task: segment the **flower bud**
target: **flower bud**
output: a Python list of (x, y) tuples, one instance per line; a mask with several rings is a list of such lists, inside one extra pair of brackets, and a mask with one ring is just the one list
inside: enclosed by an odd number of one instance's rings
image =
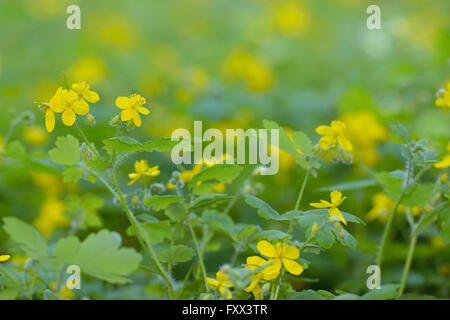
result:
[(113, 126), (118, 124), (120, 120), (120, 116), (118, 115), (116, 116), (110, 121), (110, 125)]
[(315, 237), (317, 235), (319, 231), (319, 227), (317, 223), (315, 221), (312, 227), (312, 233)]
[(87, 121), (92, 125), (94, 125), (96, 122), (95, 118), (92, 114), (88, 113), (86, 117)]
[(440, 177), (440, 180), (441, 184), (446, 184), (448, 181), (448, 175), (447, 173), (443, 173)]

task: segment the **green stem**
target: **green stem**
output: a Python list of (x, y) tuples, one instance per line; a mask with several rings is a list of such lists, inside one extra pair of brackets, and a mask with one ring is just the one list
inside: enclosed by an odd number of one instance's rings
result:
[(416, 235), (411, 238), (407, 258), (405, 262), (403, 273), (401, 281), (400, 288), (398, 293), (398, 297), (399, 297), (403, 294), (406, 284), (406, 282), (411, 265), (417, 240), (417, 235)]
[(89, 141), (87, 137), (78, 125), (79, 124), (75, 123), (75, 127), (76, 127), (80, 134), (80, 135), (85, 142), (89, 148), (93, 153), (99, 160), (103, 160), (102, 159), (99, 154)]
[(199, 263), (202, 273), (204, 280), (205, 286), (208, 293), (209, 291), (209, 287), (207, 281), (206, 269), (204, 264), (203, 257), (202, 253), (199, 246), (197, 238), (194, 231), (191, 223), (189, 219), (187, 219), (187, 224), (193, 239), (196, 250), (198, 257)]
[[(309, 168), (308, 168), (305, 175), (301, 188), (299, 192), (294, 210), (296, 211), (299, 209), (306, 185), (310, 174), (311, 169)], [(291, 222), (289, 225), (288, 234), (291, 234), (293, 231), (293, 229), (295, 222)]]
[(382, 239), (382, 240), (379, 251), (377, 260), (377, 264), (381, 269), (381, 265), (385, 248), (390, 231), (391, 230), (394, 217), (398, 209), (398, 207), (403, 199), (404, 195), (404, 193), (402, 193), (400, 197), (396, 203), (390, 216), (386, 224)]
[(116, 189), (116, 195), (123, 208), (124, 209), (131, 224), (135, 230), (137, 238), (141, 245), (144, 249), (150, 261), (156, 268), (161, 277), (162, 277), (168, 286), (169, 296), (172, 300), (175, 298), (171, 281), (169, 277), (166, 273), (164, 269), (145, 232), (141, 227), (139, 223), (134, 215), (128, 207), (125, 201), (122, 193), (112, 168), (111, 174), (114, 185)]

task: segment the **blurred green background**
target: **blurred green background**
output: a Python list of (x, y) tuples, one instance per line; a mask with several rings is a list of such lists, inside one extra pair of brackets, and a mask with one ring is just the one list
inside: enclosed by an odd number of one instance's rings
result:
[[(419, 0), (375, 1), (341, 0), (243, 0), (129, 1), (1, 0), (0, 8), (0, 137), (7, 135), (10, 123), (23, 111), (31, 111), (35, 116), (33, 125), (19, 127), (12, 133), (11, 140), (21, 140), (31, 154), (43, 155), (53, 146), (56, 136), (74, 132), (58, 122), (55, 132), (48, 136), (43, 132), (44, 120), (35, 103), (49, 100), (58, 86), (86, 79), (102, 99), (90, 108), (97, 121), (96, 126), (81, 125), (96, 144), (116, 133), (107, 123), (119, 112), (114, 103), (116, 96), (138, 93), (145, 97), (151, 115), (143, 119), (143, 127), (130, 135), (143, 141), (152, 137), (169, 137), (174, 129), (182, 127), (192, 130), (193, 120), (203, 120), (204, 126), (223, 129), (261, 127), (262, 119), (271, 119), (286, 127), (313, 135), (315, 127), (339, 118), (346, 123), (355, 148), (354, 165), (327, 165), (308, 186), (302, 207), (307, 209), (307, 203), (328, 198), (328, 192), (318, 192), (320, 187), (367, 177), (367, 167), (379, 170), (393, 170), (403, 166), (398, 147), (388, 141), (388, 123), (400, 121), (422, 138), (429, 139), (432, 150), (442, 154), (450, 137), (450, 112), (434, 106), (435, 92), (449, 80), (450, 52), (450, 2), (445, 0), (423, 1)], [(62, 235), (66, 226), (62, 218), (42, 217), (44, 211), (63, 212), (65, 200), (85, 194), (105, 194), (105, 206), (99, 214), (108, 228), (123, 233), (127, 222), (100, 186), (62, 184), (60, 177), (28, 168), (14, 170), (3, 164), (0, 169), (0, 217), (12, 215), (34, 222), (52, 238)], [(295, 281), (296, 289), (308, 288), (339, 289), (357, 293), (366, 290), (366, 267), (372, 263), (383, 228), (383, 222), (374, 221), (352, 230), (359, 243), (359, 249), (351, 251), (338, 245), (319, 256), (311, 255), (312, 264), (304, 277), (321, 279), (317, 282)], [(449, 298), (450, 253), (446, 244), (432, 231), (419, 240), (408, 284), (412, 291)], [(256, 178), (266, 187), (260, 197), (282, 212), (292, 209), (304, 173), (287, 154), (282, 154), (280, 173), (276, 176)], [(388, 258), (382, 282), (399, 282), (407, 248), (406, 222), (399, 219), (395, 239), (387, 251)], [(374, 187), (347, 193), (343, 209), (364, 219), (372, 207), (372, 197), (380, 189)], [(216, 270), (223, 262), (223, 256), (232, 256), (232, 249), (224, 240), (216, 239), (219, 247), (207, 254), (208, 270)], [(255, 213), (240, 200), (231, 213), (235, 221), (262, 223)], [(81, 7), (81, 30), (66, 29), (66, 7), (75, 3)], [(381, 6), (381, 30), (368, 30), (366, 8), (370, 3)], [(162, 173), (158, 180), (166, 181), (175, 168), (167, 156), (150, 155), (149, 161), (160, 165)], [(136, 297), (137, 292), (124, 290), (120, 297)], [(135, 159), (129, 158), (123, 166), (131, 168)], [(233, 186), (227, 186), (227, 192), (233, 193)], [(126, 243), (135, 243), (124, 235)]]

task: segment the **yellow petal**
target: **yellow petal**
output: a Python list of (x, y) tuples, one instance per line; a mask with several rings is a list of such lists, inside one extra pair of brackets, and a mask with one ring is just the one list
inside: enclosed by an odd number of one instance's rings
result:
[(265, 240), (262, 240), (257, 243), (257, 248), (260, 253), (265, 256), (269, 258), (273, 258), (277, 257), (277, 253), (275, 248), (272, 244)]
[(329, 211), (329, 215), (332, 216), (337, 216), (342, 223), (346, 225), (347, 225), (347, 223), (342, 214), (338, 208), (331, 208)]
[(217, 280), (210, 278), (207, 277), (206, 280), (209, 286), (213, 287), (213, 288), (218, 286), (219, 284), (219, 282)]
[(319, 141), (319, 143), (321, 147), (323, 150), (327, 150), (330, 148), (334, 147), (336, 142), (334, 136), (328, 135), (327, 136), (323, 136)]
[(45, 116), (45, 122), (46, 128), (49, 133), (53, 131), (55, 126), (55, 117), (54, 112), (49, 109), (47, 109)]
[(8, 261), (11, 257), (10, 255), (0, 255), (0, 262), (4, 262)]
[(141, 125), (141, 118), (139, 114), (136, 110), (133, 110), (133, 120), (136, 127), (140, 127)]
[(330, 135), (334, 134), (334, 133), (333, 129), (329, 126), (323, 125), (316, 127), (316, 133), (320, 134), (321, 135)]
[(133, 111), (135, 110), (130, 109), (126, 109), (121, 112), (121, 121), (128, 121), (132, 119), (133, 117)]
[[(129, 109), (131, 107), (130, 103), (130, 99), (127, 97), (120, 96), (116, 99), (115, 103), (118, 108), (123, 109)], [(127, 120), (122, 120), (125, 121)]]
[(50, 100), (49, 103), (50, 109), (54, 112), (60, 113), (63, 112), (66, 107), (66, 103), (63, 98), (62, 96), (63, 92), (63, 88), (61, 87), (59, 87), (54, 95)]
[(337, 120), (335, 120), (331, 122), (331, 127), (333, 131), (337, 133), (341, 133), (345, 131), (346, 127), (345, 123), (342, 123), (344, 122)]
[(446, 155), (441, 161), (434, 164), (434, 167), (438, 169), (443, 169), (449, 167), (450, 167), (450, 155)]
[(279, 259), (275, 259), (268, 262), (271, 263), (271, 264), (260, 272), (261, 273), (264, 280), (269, 281), (274, 279), (277, 278), (280, 273), (281, 269), (281, 260)]
[(232, 299), (232, 294), (230, 290), (228, 288), (220, 286), (219, 290), (222, 296), (229, 300)]
[(322, 202), (318, 203), (310, 203), (310, 206), (317, 208), (328, 208), (332, 206), (330, 202), (323, 200), (319, 200)]
[(75, 113), (79, 115), (87, 115), (85, 114), (89, 113), (89, 106), (85, 100), (81, 99), (80, 99), (72, 104), (72, 108)]
[(252, 270), (256, 269), (264, 265), (269, 263), (270, 262), (258, 256), (250, 256), (249, 258), (248, 256), (246, 262), (248, 267)]
[(76, 120), (76, 116), (74, 112), (71, 108), (68, 108), (63, 112), (62, 117), (62, 121), (64, 125), (69, 126), (73, 126)]
[(290, 246), (286, 244), (284, 244), (282, 248), (282, 257), (284, 258), (295, 259), (293, 260), (297, 259), (300, 255), (299, 249), (293, 246)]
[(345, 150), (349, 152), (352, 152), (353, 150), (353, 146), (352, 144), (345, 135), (342, 134), (337, 137), (337, 140), (340, 146)]
[(287, 259), (283, 259), (283, 264), (287, 271), (292, 274), (295, 275), (300, 275), (303, 271), (304, 270), (302, 266), (297, 262), (293, 260)]
[(332, 205), (336, 207), (341, 204), (343, 200), (342, 197), (342, 193), (338, 191), (334, 190), (336, 191), (331, 192), (331, 194), (330, 196)]
[(147, 108), (143, 107), (140, 107), (136, 108), (137, 111), (144, 115), (148, 115), (150, 112)]

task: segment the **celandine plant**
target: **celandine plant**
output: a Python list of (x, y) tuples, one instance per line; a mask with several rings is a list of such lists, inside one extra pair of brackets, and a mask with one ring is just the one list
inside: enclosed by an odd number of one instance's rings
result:
[[(369, 172), (373, 179), (370, 183), (358, 181), (325, 187), (332, 192), (324, 199), (303, 199), (309, 180), (320, 176), (322, 166), (337, 163), (351, 164), (354, 147), (347, 134), (347, 125), (338, 120), (316, 127), (316, 133), (321, 136), (316, 143), (303, 131), (289, 133), (273, 121), (263, 121), (264, 129), (279, 130), (279, 148), (294, 157), (298, 166), (304, 173), (295, 202), (289, 211), (280, 212), (260, 198), (262, 187), (255, 178), (264, 173), (265, 167), (223, 163), (228, 156), (204, 159), (189, 169), (179, 165), (167, 181), (159, 180), (162, 169), (147, 152), (170, 152), (178, 142), (168, 138), (157, 138), (143, 143), (126, 135), (131, 129), (142, 126), (142, 117), (150, 114), (145, 98), (137, 94), (117, 98), (115, 102), (120, 111), (108, 124), (117, 129), (117, 136), (103, 140), (103, 146), (94, 145), (79, 125), (84, 117), (91, 126), (96, 124), (89, 105), (99, 101), (100, 97), (85, 81), (64, 88), (60, 87), (47, 103), (40, 103), (39, 107), (45, 112), (45, 125), (48, 132), (52, 132), (61, 119), (63, 125), (75, 128), (74, 133), (56, 138), (55, 146), (47, 153), (52, 163), (37, 160), (18, 142), (3, 141), (0, 161), (18, 166), (61, 172), (64, 182), (75, 184), (85, 181), (95, 187), (102, 186), (111, 193), (114, 212), (118, 206), (129, 222), (120, 232), (136, 238), (139, 247), (133, 248), (123, 244), (121, 234), (103, 228), (103, 223), (96, 212), (104, 206), (103, 200), (91, 193), (81, 197), (71, 199), (63, 209), (65, 216), (54, 220), (56, 226), (66, 226), (66, 233), (46, 238), (46, 234), (18, 218), (10, 216), (3, 219), (3, 228), (10, 240), (10, 252), (2, 252), (0, 256), (0, 298), (61, 299), (80, 297), (77, 290), (89, 295), (93, 293), (92, 279), (99, 279), (104, 286), (125, 284), (133, 281), (145, 283), (152, 294), (169, 299), (369, 299), (387, 299), (401, 297), (404, 293), (418, 238), (432, 226), (448, 241), (450, 230), (448, 169), (450, 165), (449, 154), (440, 159), (438, 155), (427, 151), (427, 142), (413, 137), (402, 125), (392, 126), (393, 139), (400, 144), (405, 167), (389, 172)], [(409, 227), (409, 246), (400, 283), (379, 284), (377, 289), (360, 296), (342, 291), (310, 290), (296, 291), (292, 285), (297, 278), (308, 280), (307, 274), (311, 263), (304, 254), (321, 254), (337, 243), (353, 249), (359, 245), (349, 231), (353, 224), (365, 224), (360, 218), (345, 211), (350, 209), (343, 192), (374, 184), (383, 187), (383, 211), (377, 207), (369, 214), (372, 220), (384, 213), (386, 224), (381, 239), (375, 264), (384, 270), (384, 261), (390, 238), (395, 229), (394, 218), (406, 220)], [(221, 256), (221, 264), (212, 268), (205, 255), (225, 236), (234, 249), (233, 256)], [(233, 220), (230, 214), (239, 199), (244, 201), (265, 226)], [(128, 168), (128, 177), (119, 176), (118, 170), (129, 156), (138, 152), (141, 158)], [(19, 121), (28, 121), (30, 116), (24, 113), (11, 125), (12, 131)], [(61, 205), (53, 195), (48, 212)], [(188, 266), (182, 273), (173, 271), (176, 266), (183, 263)], [(236, 191), (231, 194), (225, 193), (229, 184)], [(436, 103), (443, 106), (445, 96)], [(55, 186), (47, 183), (48, 190)]]

